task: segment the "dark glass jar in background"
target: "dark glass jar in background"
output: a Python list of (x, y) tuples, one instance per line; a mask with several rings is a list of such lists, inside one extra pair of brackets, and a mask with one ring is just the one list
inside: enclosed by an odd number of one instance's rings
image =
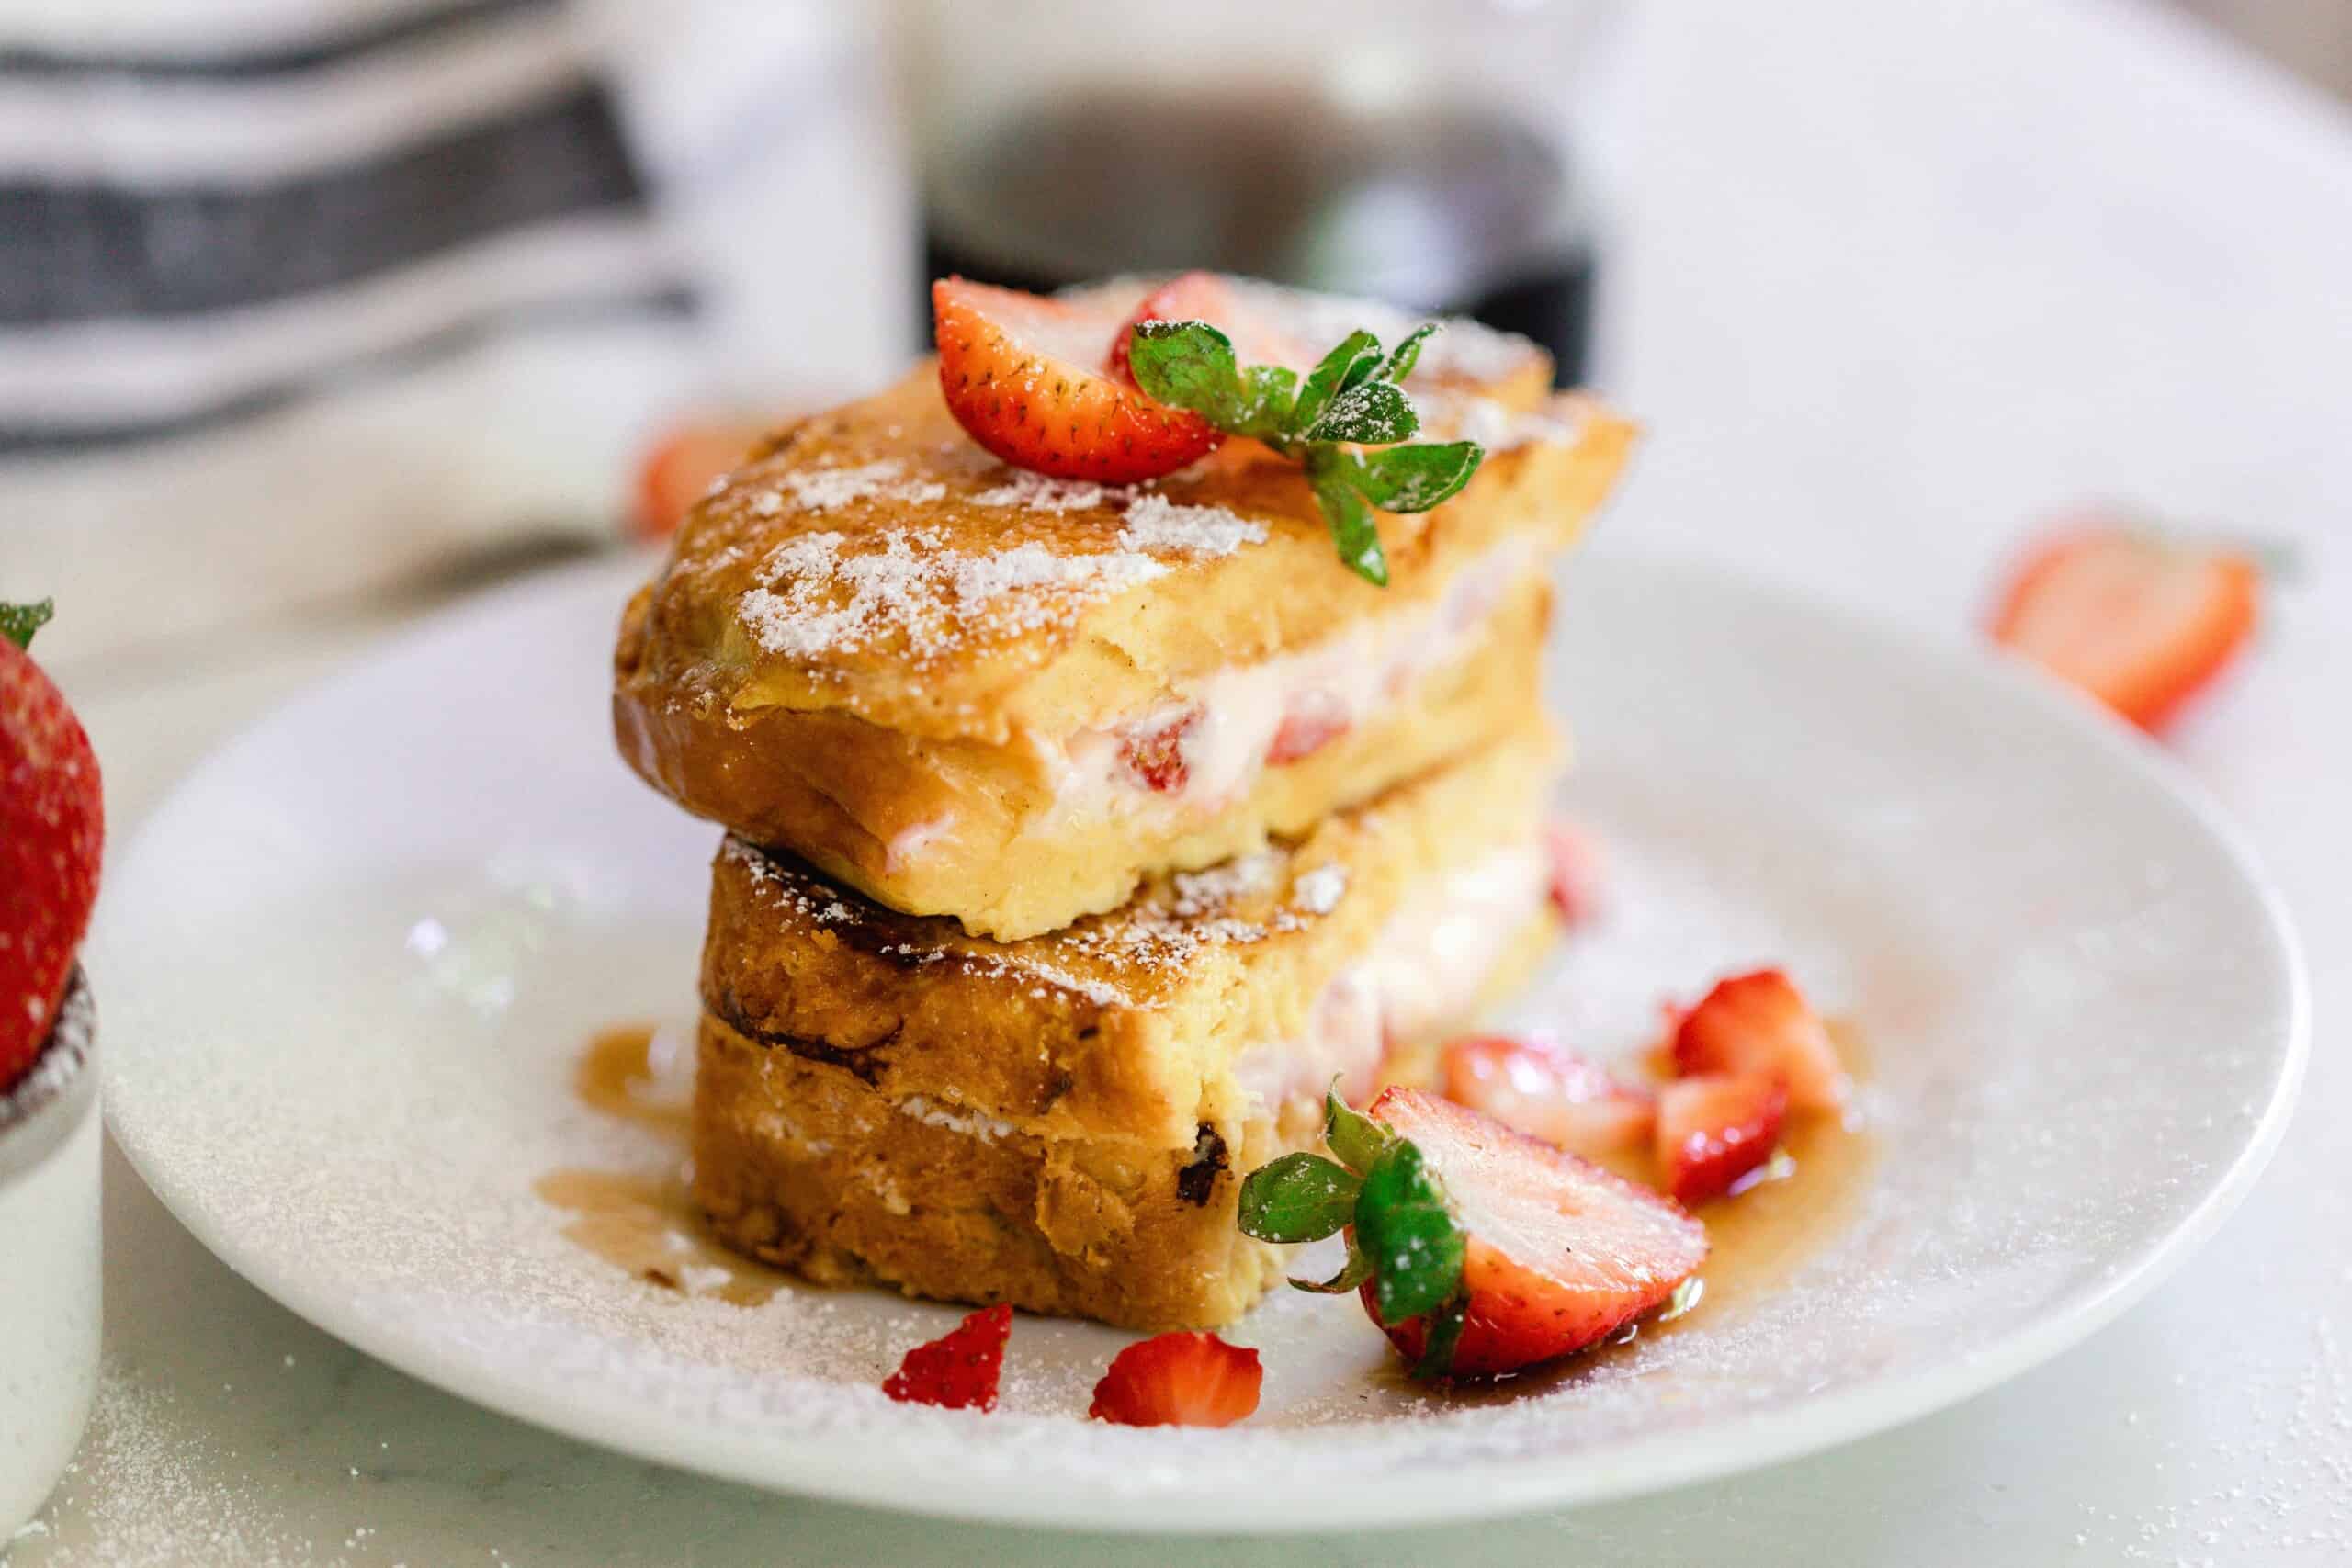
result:
[(1543, 342), (1569, 382), (1585, 373), (1599, 244), (1596, 191), (1578, 151), (1590, 120), (1584, 101), (1615, 6), (1530, 0), (1420, 0), (1386, 4), (1202, 4), (1135, 9), (1069, 0), (977, 5), (920, 0), (905, 13), (922, 186), (926, 270), (1046, 290), (1115, 273), (1204, 266), (1477, 318)]

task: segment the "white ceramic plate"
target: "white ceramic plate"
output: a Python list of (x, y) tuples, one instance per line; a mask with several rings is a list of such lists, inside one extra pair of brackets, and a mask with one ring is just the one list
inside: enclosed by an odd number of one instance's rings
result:
[(663, 1291), (574, 1247), (532, 1183), (560, 1166), (662, 1170), (673, 1146), (575, 1101), (572, 1067), (592, 1029), (635, 1017), (689, 1021), (711, 829), (684, 818), (625, 773), (605, 734), (606, 648), (635, 562), (536, 583), (434, 624), (230, 744), (185, 784), (114, 869), (93, 958), (110, 1008), (106, 1092), (117, 1136), (165, 1203), (235, 1268), (302, 1315), (413, 1374), (492, 1407), (608, 1447), (754, 1483), (919, 1511), (1115, 1529), (1278, 1530), (1492, 1514), (1633, 1493), (1779, 1460), (1913, 1418), (2012, 1375), (2109, 1321), (2211, 1230), (2254, 1179), (2284, 1123), (2305, 1052), (2305, 1002), (2290, 932), (2242, 846), (2150, 749), (2021, 672), (1970, 654), (1925, 648), (1700, 567), (1589, 555), (1568, 574), (1556, 683), (1582, 742), (1571, 802), (1611, 848), (1611, 904), (1521, 1009), (1611, 1049), (1642, 1040), (1658, 1005), (1735, 964), (1782, 961), (1871, 1045), (1868, 1108), (1882, 1156), (1849, 1213), (1776, 1290), (1704, 1305), (1680, 1326), (1499, 1393), (1450, 1399), (1403, 1384), (1352, 1303), (1280, 1292), (1232, 1333), (1264, 1352), (1267, 1397), (1250, 1424), (1221, 1432), (1114, 1428), (1082, 1420), (1091, 1382), (1125, 1337), (1093, 1325), (1021, 1319), (995, 1415), (899, 1407), (876, 1390), (903, 1348), (952, 1325), (957, 1311), (876, 1294), (787, 1291), (756, 1309)]

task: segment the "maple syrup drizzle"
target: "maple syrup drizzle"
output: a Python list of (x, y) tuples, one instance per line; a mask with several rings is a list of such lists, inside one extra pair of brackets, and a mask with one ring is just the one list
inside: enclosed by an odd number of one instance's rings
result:
[(650, 1055), (659, 1032), (649, 1025), (606, 1028), (592, 1037), (574, 1072), (574, 1091), (582, 1102), (597, 1111), (635, 1123), (674, 1142), (680, 1156), (663, 1175), (566, 1167), (548, 1172), (533, 1185), (539, 1198), (571, 1215), (562, 1233), (568, 1240), (633, 1276), (688, 1296), (708, 1296), (747, 1307), (763, 1303), (787, 1282), (785, 1275), (708, 1239), (682, 1167), (690, 1122), (690, 1105), (656, 1097)]

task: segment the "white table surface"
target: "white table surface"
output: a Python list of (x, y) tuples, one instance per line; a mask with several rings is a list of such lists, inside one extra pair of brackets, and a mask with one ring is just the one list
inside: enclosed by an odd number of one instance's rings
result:
[[(1610, 530), (1719, 557), (1950, 637), (1967, 636), (2003, 550), (2056, 502), (2105, 493), (2299, 543), (2305, 559), (2246, 668), (2174, 738), (2177, 759), (2250, 829), (2302, 927), (2314, 980), (2318, 1035), (2302, 1108), (2271, 1171), (2242, 1212), (2171, 1282), (2092, 1342), (1953, 1411), (1811, 1460), (1654, 1498), (1463, 1530), (1185, 1546), (1206, 1561), (1623, 1563), (2340, 1562), (2352, 1560), (2352, 1077), (2338, 1021), (2352, 1006), (2352, 122), (2168, 17), (2107, 0), (1862, 7), (1822, 2), (1648, 19), (1633, 169), (1605, 335), (1604, 380), (1654, 433)], [(201, 1251), (116, 1157), (108, 1167), (107, 1365), (97, 1421), (50, 1512), (14, 1545), (13, 1568), (205, 1563), (1165, 1563), (1170, 1545), (949, 1525), (770, 1496), (624, 1460), (476, 1410), (349, 1350), (277, 1307)], [(211, 741), (380, 637), (400, 616), (387, 608), (229, 638), (174, 669), (66, 671), (106, 764), (118, 842)]]

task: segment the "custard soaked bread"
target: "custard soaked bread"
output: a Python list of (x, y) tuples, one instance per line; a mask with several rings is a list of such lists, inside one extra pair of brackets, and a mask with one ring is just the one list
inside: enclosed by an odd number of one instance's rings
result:
[[(616, 655), (615, 712), (621, 750), (654, 785), (749, 841), (792, 853), (893, 910), (954, 917), (968, 933), (1016, 941), (1122, 905), (1144, 877), (1243, 854), (1499, 736), (1529, 705), (1547, 609), (1549, 564), (1609, 491), (1631, 441), (1630, 426), (1586, 399), (1548, 393), (1549, 366), (1532, 345), (1464, 322), (1437, 334), (1408, 382), (1433, 434), (1476, 435), (1489, 450), (1467, 488), (1430, 513), (1379, 518), (1391, 583), (1375, 588), (1334, 561), (1331, 536), (1298, 467), (1243, 440), (1150, 485), (1107, 488), (1005, 468), (951, 418), (929, 365), (883, 394), (786, 428), (695, 510), (664, 571), (628, 607)], [(1107, 344), (1139, 297), (1140, 286), (1111, 286), (1057, 305)], [(1304, 333), (1334, 321), (1342, 333), (1376, 308), (1288, 295)]]
[(952, 919), (900, 916), (732, 837), (718, 854), (702, 981), (704, 1009), (694, 1122), (695, 1195), (722, 1238), (816, 1280), (878, 1281), (920, 1295), (1086, 1316), (1144, 1330), (1217, 1325), (1238, 1316), (1282, 1273), (1278, 1254), (1235, 1229), (1238, 1175), (1318, 1137), (1320, 1095), (1336, 1077), (1349, 1095), (1366, 1095), (1399, 1046), (1460, 1026), (1537, 959), (1555, 930), (1541, 831), (1556, 752), (1541, 717), (1521, 706), (1498, 741), (1289, 840), (1199, 874), (1155, 874), (1126, 906), (1047, 936), (1003, 943), (968, 937)]

